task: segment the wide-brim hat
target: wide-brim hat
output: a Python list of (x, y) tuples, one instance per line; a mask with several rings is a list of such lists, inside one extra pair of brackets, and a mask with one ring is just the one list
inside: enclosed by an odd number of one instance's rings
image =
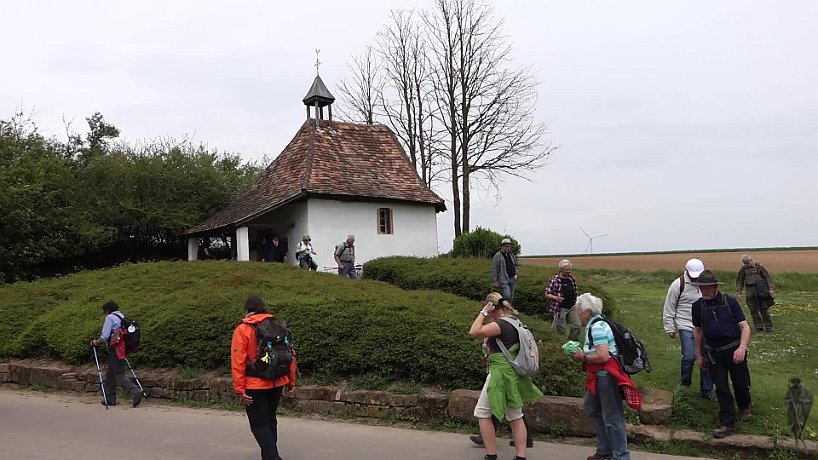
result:
[(709, 270), (703, 270), (696, 281), (691, 283), (692, 285), (697, 286), (701, 286), (720, 285), (725, 283), (718, 281), (714, 273)]
[(511, 245), (512, 243), (511, 239), (507, 238), (503, 238), (500, 244), (501, 245)]

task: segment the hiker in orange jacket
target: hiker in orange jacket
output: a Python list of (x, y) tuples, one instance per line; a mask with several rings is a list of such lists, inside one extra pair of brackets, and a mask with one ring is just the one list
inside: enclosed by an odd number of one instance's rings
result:
[(290, 391), (294, 388), (296, 381), (296, 361), (294, 353), (287, 374), (272, 379), (268, 379), (247, 375), (247, 366), (255, 362), (258, 352), (258, 344), (254, 326), (268, 318), (274, 318), (273, 314), (268, 313), (263, 299), (257, 295), (253, 295), (244, 303), (245, 317), (234, 330), (231, 346), (231, 364), (234, 389), (245, 406), (251, 430), (261, 450), (262, 460), (281, 460), (277, 446), (277, 422), (276, 413), (285, 385)]

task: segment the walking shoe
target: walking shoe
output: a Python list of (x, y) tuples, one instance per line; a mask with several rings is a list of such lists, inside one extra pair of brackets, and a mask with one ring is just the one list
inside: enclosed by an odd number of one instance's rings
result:
[(746, 408), (741, 410), (740, 411), (740, 416), (741, 420), (747, 420), (751, 418), (752, 416), (751, 410), (750, 408)]
[(133, 397), (133, 402), (132, 407), (135, 408), (141, 404), (142, 400), (142, 393), (140, 392), (141, 393), (136, 393)]
[(613, 457), (612, 456), (611, 454), (603, 454), (595, 453), (592, 455), (587, 457), (587, 460), (609, 460)]
[(721, 426), (716, 429), (712, 433), (714, 438), (723, 438), (732, 435), (736, 433), (735, 427)]
[(468, 437), (475, 445), (480, 446), (484, 446), (484, 443), (481, 435), (472, 435)]
[(707, 400), (714, 400), (715, 398), (712, 392), (701, 392), (701, 398)]
[[(109, 402), (108, 401), (107, 406), (115, 406), (119, 403), (115, 402)], [(106, 402), (104, 400), (99, 403), (106, 406)]]
[[(534, 444), (534, 443), (533, 439), (527, 439), (526, 443), (526, 447), (528, 448), (532, 448)], [(514, 440), (512, 440), (509, 442), (509, 446), (515, 446), (515, 444)]]

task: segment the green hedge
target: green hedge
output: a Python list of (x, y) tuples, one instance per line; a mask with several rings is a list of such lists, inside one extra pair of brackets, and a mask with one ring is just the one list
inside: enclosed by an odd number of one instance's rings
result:
[[(436, 258), (388, 257), (373, 260), (366, 263), (363, 272), (365, 277), (394, 284), (405, 289), (432, 289), (439, 290), (475, 300), (483, 300), (486, 294), (497, 289), (492, 283), (491, 262), (484, 259), (440, 257)], [(550, 317), (544, 291), (557, 269), (524, 265), (520, 265), (514, 303), (515, 307), (522, 312), (543, 317)], [(577, 282), (580, 293), (589, 292), (603, 299), (606, 315), (612, 315), (615, 310), (615, 305), (611, 296), (597, 284), (584, 278), (581, 272), (575, 272), (574, 276)]]
[[(142, 351), (132, 356), (135, 366), (161, 367), (224, 368), (229, 365), (229, 343), (234, 326), (241, 320), (243, 301), (251, 294), (260, 293), (271, 306), (271, 310), (287, 321), (296, 338), (301, 370), (307, 374), (327, 373), (341, 377), (372, 374), (453, 388), (480, 388), (485, 377), (479, 340), (468, 336), (467, 331), (481, 305), (447, 293), (420, 290), (406, 291), (385, 283), (368, 280), (352, 281), (328, 274), (313, 273), (282, 265), (250, 262), (208, 261), (204, 262), (166, 262), (125, 265), (110, 269), (84, 272), (60, 278), (0, 286), (0, 358), (47, 356), (72, 363), (88, 363), (92, 358), (87, 341), (98, 335), (103, 319), (100, 305), (109, 298), (118, 301), (124, 313), (140, 321), (142, 328)], [(555, 348), (561, 345), (546, 323), (535, 318), (525, 319), (543, 343), (543, 363), (548, 369), (537, 380), (551, 394), (580, 394), (582, 379), (575, 366), (565, 366), (566, 360)]]

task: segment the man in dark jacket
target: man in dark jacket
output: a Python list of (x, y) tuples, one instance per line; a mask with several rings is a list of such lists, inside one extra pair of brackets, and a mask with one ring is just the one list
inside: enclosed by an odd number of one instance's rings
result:
[(514, 295), (516, 289), (517, 273), (517, 259), (511, 251), (512, 243), (508, 237), (501, 241), (500, 250), (494, 255), (492, 263), (493, 282), (495, 287), (499, 288), (504, 298), (513, 301)]
[(752, 316), (755, 329), (756, 332), (773, 332), (773, 326), (769, 310), (769, 308), (772, 304), (774, 289), (772, 281), (768, 272), (761, 264), (753, 261), (749, 254), (742, 254), (741, 259), (743, 264), (738, 273), (737, 282), (737, 295), (741, 295), (743, 291), (746, 291), (746, 302)]
[[(694, 284), (701, 290), (701, 298), (692, 304), (692, 318), (697, 358), (700, 366), (709, 368), (711, 377), (715, 385), (719, 407), (720, 426), (713, 431), (714, 438), (722, 438), (736, 433), (737, 405), (742, 419), (748, 419), (751, 415), (750, 375), (747, 363), (747, 349), (750, 339), (751, 331), (740, 305), (736, 299), (720, 292), (718, 287), (720, 283), (711, 271), (705, 269)], [(728, 385), (728, 377), (732, 382), (732, 386), (735, 393), (735, 401)]]

